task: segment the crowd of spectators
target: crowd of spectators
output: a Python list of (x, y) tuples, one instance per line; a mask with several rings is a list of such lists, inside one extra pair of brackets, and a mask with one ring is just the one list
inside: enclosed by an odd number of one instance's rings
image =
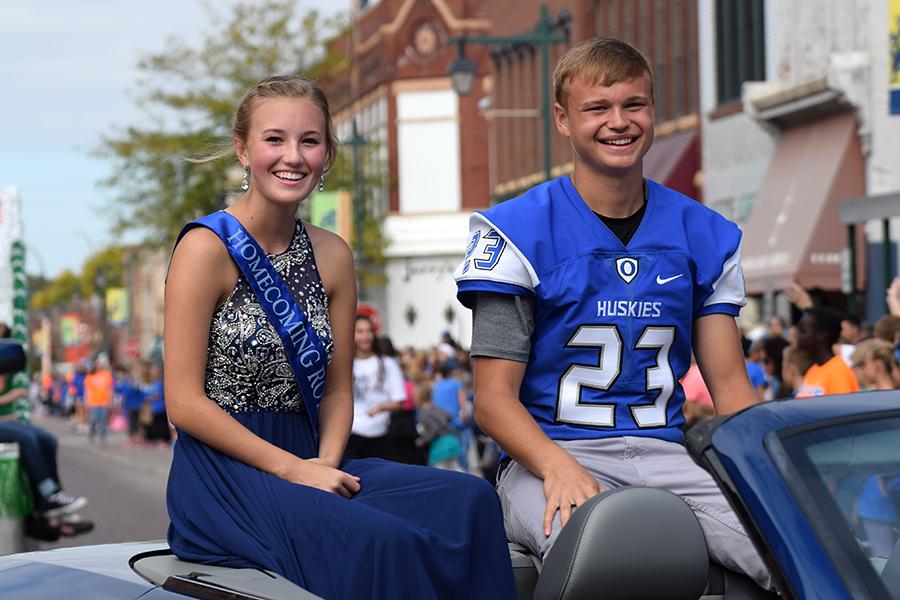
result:
[(150, 446), (171, 444), (173, 432), (166, 415), (163, 391), (162, 364), (152, 361), (142, 361), (129, 368), (119, 366), (111, 367), (107, 359), (101, 354), (94, 360), (82, 361), (72, 369), (61, 369), (36, 383), (36, 399), (49, 415), (68, 420), (75, 431), (87, 434), (92, 442), (106, 444), (108, 429), (127, 430), (129, 436), (124, 446), (141, 445)]
[[(900, 389), (900, 278), (896, 278), (888, 289), (886, 301), (889, 311), (872, 324), (828, 307), (815, 305), (810, 294), (795, 284), (784, 291), (801, 316), (795, 323), (787, 323), (782, 316), (773, 316), (764, 329), (757, 327), (744, 332), (743, 341), (749, 379), (762, 401), (854, 392), (861, 390)], [(685, 413), (688, 426), (713, 414), (712, 405), (697, 366), (693, 364), (682, 382), (686, 394)]]
[[(807, 291), (795, 285), (784, 291), (801, 316), (795, 323), (789, 324), (779, 317), (773, 317), (764, 331), (753, 330), (743, 337), (749, 378), (763, 401), (849, 393), (859, 391), (900, 389), (900, 278), (896, 278), (888, 289), (886, 301), (888, 312), (871, 323), (826, 307), (816, 305)], [(885, 472), (833, 478), (828, 485), (848, 522), (871, 557), (887, 557), (900, 537), (900, 472)], [(702, 376), (694, 363), (682, 382), (686, 394), (685, 415), (688, 426), (713, 415), (712, 403), (702, 381)]]
[[(375, 457), (471, 473), (493, 481), (500, 453), (496, 443), (478, 429), (472, 415), (472, 373), (468, 354), (447, 331), (429, 349), (406, 347), (398, 350), (367, 315), (357, 317), (354, 368), (354, 425), (347, 451), (348, 458)], [(871, 324), (827, 307), (814, 305), (811, 295), (797, 285), (784, 291), (801, 316), (795, 323), (788, 323), (781, 317), (773, 316), (764, 327), (745, 332), (743, 340), (748, 376), (761, 401), (868, 390), (899, 389), (900, 383), (900, 277), (889, 288), (887, 302), (890, 312)], [(108, 425), (128, 431), (127, 445), (154, 446), (171, 444), (174, 434), (166, 416), (160, 364), (145, 361), (130, 369), (110, 368), (103, 359), (79, 364), (74, 370), (41, 381), (37, 395), (50, 414), (71, 420), (73, 428), (104, 444)], [(685, 428), (714, 415), (712, 400), (695, 362), (681, 381), (685, 394)], [(891, 481), (868, 484), (869, 494), (892, 485)]]
[[(350, 443), (350, 456), (355, 457), (381, 457), (411, 464), (426, 465), (470, 473), (493, 481), (500, 451), (494, 442), (479, 430), (472, 416), (472, 373), (468, 354), (449, 333), (444, 331), (436, 345), (426, 349), (407, 347), (397, 350), (387, 336), (379, 335), (366, 317), (360, 316), (357, 321), (356, 340), (357, 353), (354, 362), (354, 426)], [(402, 387), (391, 383), (391, 373), (398, 373), (402, 380)], [(373, 428), (371, 423), (379, 415), (385, 415), (381, 427)], [(369, 349), (369, 336), (374, 336), (373, 349), (360, 354), (360, 349)], [(370, 374), (387, 373), (378, 379)]]

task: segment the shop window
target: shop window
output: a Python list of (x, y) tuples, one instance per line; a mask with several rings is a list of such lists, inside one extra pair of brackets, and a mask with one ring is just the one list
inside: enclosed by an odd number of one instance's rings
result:
[(722, 105), (733, 101), (740, 100), (742, 84), (746, 81), (760, 81), (765, 79), (764, 18), (764, 0), (716, 0), (716, 62), (717, 96), (718, 104)]

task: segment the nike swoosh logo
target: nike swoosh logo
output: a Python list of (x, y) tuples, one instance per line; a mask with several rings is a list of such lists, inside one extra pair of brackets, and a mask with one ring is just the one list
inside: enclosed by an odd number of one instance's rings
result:
[(656, 280), (656, 284), (663, 285), (670, 282), (683, 276), (683, 273), (681, 273), (671, 277), (664, 278), (657, 274)]

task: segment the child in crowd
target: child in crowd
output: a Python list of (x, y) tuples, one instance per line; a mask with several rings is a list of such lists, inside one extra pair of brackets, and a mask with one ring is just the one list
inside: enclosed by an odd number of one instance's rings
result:
[(783, 353), (782, 378), (783, 391), (784, 397), (789, 397), (795, 394), (801, 387), (803, 383), (804, 376), (809, 368), (813, 364), (813, 360), (795, 344), (790, 344), (784, 348)]
[(162, 366), (158, 363), (150, 363), (148, 371), (148, 383), (145, 388), (145, 403), (149, 404), (152, 420), (146, 430), (146, 440), (151, 444), (163, 446), (168, 445), (171, 441), (172, 437), (165, 404)]
[(432, 400), (432, 387), (427, 380), (421, 380), (416, 387), (415, 396), (417, 407), (417, 431), (419, 436), (415, 442), (418, 447), (427, 448), (428, 464), (433, 467), (462, 472), (464, 470), (461, 465), (462, 445), (451, 424), (451, 416), (444, 410), (436, 406)]
[(145, 400), (145, 394), (142, 388), (142, 379), (139, 367), (134, 367), (131, 372), (124, 368), (119, 371), (117, 383), (122, 400), (122, 409), (125, 413), (127, 419), (129, 439), (125, 446), (130, 446), (140, 443), (142, 437), (141, 432), (140, 413)]

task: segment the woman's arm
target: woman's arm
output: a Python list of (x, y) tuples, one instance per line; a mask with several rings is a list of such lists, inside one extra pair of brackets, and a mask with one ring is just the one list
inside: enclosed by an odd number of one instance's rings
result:
[(334, 348), (332, 359), (327, 371), (325, 388), (319, 409), (319, 459), (325, 464), (334, 467), (339, 465), (349, 436), (353, 418), (352, 372), (353, 356), (353, 334), (355, 323), (356, 301), (356, 284), (352, 252), (344, 240), (333, 233), (310, 225), (306, 225), (315, 252), (318, 269), (328, 298)]
[(370, 416), (383, 412), (394, 412), (404, 410), (404, 406), (407, 394), (402, 370), (398, 361), (392, 357), (386, 356), (381, 358), (384, 362), (385, 374), (384, 389), (389, 399), (372, 407), (367, 411)]
[(247, 464), (292, 482), (308, 485), (349, 497), (358, 487), (354, 477), (340, 471), (306, 461), (266, 441), (252, 433), (206, 396), (204, 386), (207, 343), (212, 316), (216, 306), (224, 300), (233, 288), (237, 279), (237, 270), (220, 239), (206, 228), (197, 228), (185, 235), (173, 254), (166, 284), (164, 334), (164, 395), (169, 419), (175, 426), (212, 447)]

